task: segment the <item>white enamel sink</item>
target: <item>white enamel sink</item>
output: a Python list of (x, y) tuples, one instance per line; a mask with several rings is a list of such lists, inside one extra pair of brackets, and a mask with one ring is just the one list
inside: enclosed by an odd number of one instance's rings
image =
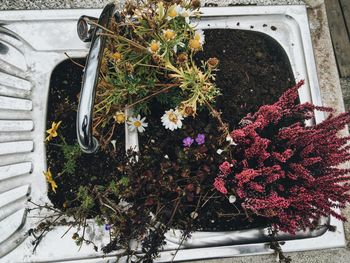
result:
[[(44, 140), (45, 136), (46, 113), (51, 72), (57, 64), (66, 59), (65, 51), (72, 57), (83, 57), (87, 54), (88, 46), (80, 41), (76, 33), (76, 23), (81, 14), (98, 17), (102, 10), (80, 10), (12, 11), (0, 11), (0, 262), (106, 262), (114, 255), (103, 256), (102, 252), (94, 252), (91, 246), (84, 245), (79, 251), (71, 237), (75, 230), (71, 229), (65, 237), (61, 238), (67, 227), (57, 227), (46, 235), (33, 255), (32, 237), (27, 236), (27, 231), (38, 224), (38, 216), (46, 215), (44, 210), (39, 214), (26, 214), (26, 200), (28, 195), (36, 203), (50, 202), (47, 197), (47, 187), (43, 173), (46, 169), (46, 161)], [(321, 101), (305, 6), (255, 6), (251, 7), (203, 8), (204, 18), (199, 24), (199, 28), (223, 28), (252, 30), (268, 34), (276, 40), (284, 49), (289, 58), (296, 80), (305, 79), (305, 85), (299, 92), (301, 102), (310, 101), (321, 106)], [(175, 260), (188, 260), (223, 257), (263, 254), (272, 252), (260, 237), (266, 236), (266, 229), (254, 229), (248, 231), (195, 233), (193, 238), (189, 240), (177, 254)], [(329, 232), (325, 227), (318, 231), (299, 233), (296, 239), (284, 234), (283, 239), (287, 240), (283, 248), (285, 252), (340, 247), (345, 246), (343, 224), (331, 216), (330, 224), (336, 226), (336, 232)], [(160, 261), (171, 261), (178, 242), (176, 232), (169, 232), (168, 243), (161, 255)], [(106, 244), (109, 239), (106, 232), (92, 223), (86, 233), (97, 241), (97, 245)], [(316, 121), (322, 121), (323, 115), (317, 112)], [(272, 24), (278, 30), (271, 30)]]

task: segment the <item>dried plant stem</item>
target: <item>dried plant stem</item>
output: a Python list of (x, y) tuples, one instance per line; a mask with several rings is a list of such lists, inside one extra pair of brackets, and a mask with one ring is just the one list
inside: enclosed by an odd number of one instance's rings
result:
[(163, 89), (158, 91), (143, 98), (131, 104), (127, 105), (128, 106), (123, 110), (128, 109), (136, 105), (153, 97), (170, 89), (174, 87), (178, 86), (178, 84), (163, 84), (167, 86)]
[(147, 48), (129, 39), (119, 35), (110, 34), (106, 33), (98, 33), (98, 35), (105, 36), (116, 39), (122, 40), (135, 47), (142, 50), (149, 52)]
[(87, 18), (84, 19), (84, 20), (89, 23), (106, 31), (112, 34), (114, 34), (114, 32), (105, 27), (104, 27), (101, 25)]
[(64, 53), (72, 63), (80, 67), (85, 68), (85, 66), (73, 60), (67, 53), (68, 52), (64, 52)]
[(223, 122), (222, 117), (221, 119), (221, 114), (215, 109), (210, 104), (203, 96), (204, 101), (206, 105), (210, 111), (213, 117), (216, 118), (219, 123), (220, 127), (218, 128), (223, 131), (226, 138), (229, 134), (228, 124)]

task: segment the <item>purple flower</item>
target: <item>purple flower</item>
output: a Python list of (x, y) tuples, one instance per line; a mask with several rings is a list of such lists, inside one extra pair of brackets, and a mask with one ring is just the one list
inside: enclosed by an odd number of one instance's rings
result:
[(109, 224), (105, 224), (104, 226), (106, 231), (109, 231), (111, 229), (111, 225)]
[(194, 141), (195, 140), (190, 137), (187, 137), (183, 139), (183, 146), (186, 147), (190, 147)]
[(205, 135), (203, 134), (198, 134), (196, 138), (195, 137), (195, 141), (196, 141), (198, 145), (204, 144), (205, 142)]

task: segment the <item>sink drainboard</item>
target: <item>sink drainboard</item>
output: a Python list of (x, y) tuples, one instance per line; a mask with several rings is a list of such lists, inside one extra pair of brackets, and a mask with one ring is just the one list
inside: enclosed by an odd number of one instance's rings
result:
[[(36, 226), (40, 217), (46, 215), (45, 211), (27, 214), (26, 209), (28, 196), (36, 203), (49, 203), (45, 179), (42, 173), (46, 170), (45, 138), (47, 101), (51, 73), (57, 64), (66, 59), (65, 51), (72, 57), (84, 57), (88, 50), (88, 45), (81, 42), (76, 33), (76, 23), (81, 14), (98, 17), (101, 11), (97, 9), (80, 10), (0, 11), (0, 256), (1, 262), (107, 262), (114, 254), (103, 257), (103, 253), (93, 252), (92, 246), (83, 246), (79, 251), (70, 237), (75, 232), (72, 228), (65, 237), (61, 238), (67, 229), (61, 225), (46, 235), (33, 254), (31, 240), (27, 233), (29, 229)], [(249, 7), (202, 8), (203, 16), (198, 27), (204, 29), (231, 29), (252, 30), (267, 34), (276, 40), (284, 49), (288, 57), (296, 80), (305, 79), (305, 85), (299, 92), (301, 102), (310, 101), (317, 105), (321, 105), (321, 99), (308, 24), (305, 6), (255, 6)], [(262, 228), (230, 232), (196, 232), (177, 253), (175, 260), (188, 260), (272, 253), (266, 244), (267, 230)], [(342, 223), (331, 216), (320, 221), (320, 229), (298, 233), (295, 237), (282, 233), (280, 238), (287, 241), (282, 247), (285, 252), (340, 247), (345, 246), (344, 232)], [(178, 231), (170, 231), (167, 236), (167, 243), (158, 261), (172, 261), (174, 250), (178, 247)], [(109, 238), (104, 230), (93, 224), (86, 229), (88, 235), (98, 241), (98, 245), (106, 244)], [(332, 232), (327, 230), (326, 224), (336, 225), (336, 231)], [(317, 112), (316, 122), (322, 121), (323, 115)]]

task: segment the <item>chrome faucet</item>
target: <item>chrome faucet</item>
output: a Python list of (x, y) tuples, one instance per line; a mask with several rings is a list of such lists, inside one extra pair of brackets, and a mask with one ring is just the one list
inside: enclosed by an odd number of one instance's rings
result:
[[(87, 58), (82, 81), (80, 98), (77, 115), (76, 126), (77, 138), (82, 151), (86, 153), (94, 153), (99, 149), (99, 144), (96, 138), (92, 134), (92, 127), (94, 103), (99, 74), (100, 67), (106, 40), (105, 36), (98, 34), (103, 32), (103, 28), (108, 28), (111, 20), (112, 16), (118, 17), (115, 4), (111, 3), (106, 5), (101, 14), (98, 20), (96, 18), (85, 16), (80, 17), (77, 26), (77, 31), (79, 36), (82, 41), (87, 42), (91, 41), (91, 46)], [(98, 23), (101, 27), (95, 24)]]

